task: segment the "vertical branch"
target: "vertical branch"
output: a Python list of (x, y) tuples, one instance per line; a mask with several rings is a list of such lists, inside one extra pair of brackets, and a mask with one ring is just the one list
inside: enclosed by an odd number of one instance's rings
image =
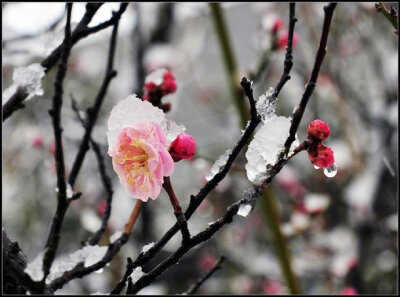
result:
[(330, 3), (324, 7), (324, 11), (325, 15), (324, 19), (323, 28), (321, 35), (320, 43), (317, 52), (312, 72), (304, 93), (299, 104), (295, 110), (293, 114), (293, 118), (289, 132), (289, 136), (284, 145), (285, 147), (285, 155), (287, 156), (289, 150), (292, 143), (295, 139), (295, 134), (298, 128), (303, 115), (307, 104), (310, 97), (316, 85), (317, 80), (319, 73), (319, 71), (327, 51), (327, 43), (329, 32), (334, 10), (336, 7), (337, 3)]
[[(79, 149), (72, 167), (68, 181), (72, 187), (73, 186), (84, 160), (86, 153), (89, 148), (89, 143), (92, 131), (97, 119), (98, 114), (100, 110), (102, 103), (107, 91), (109, 85), (112, 79), (116, 76), (117, 72), (113, 69), (113, 65), (115, 53), (119, 20), (119, 18), (116, 18), (113, 29), (110, 41), (110, 46), (106, 71), (105, 77), (103, 81), (102, 85), (96, 97), (94, 105), (88, 110), (88, 118), (87, 122), (85, 126), (85, 133), (80, 145)], [(114, 16), (118, 13), (113, 12)], [(125, 4), (121, 4), (122, 7)]]
[(230, 42), (228, 32), (221, 7), (219, 3), (209, 3), (210, 6), (215, 25), (216, 30), (218, 38), (219, 39), (227, 73), (229, 86), (237, 109), (240, 116), (241, 126), (243, 128), (245, 127), (249, 118), (248, 115), (246, 106), (242, 94), (242, 90), (236, 86), (239, 81), (236, 61), (234, 57), (233, 50), (232, 46)]
[(55, 161), (57, 176), (57, 186), (58, 190), (57, 199), (57, 209), (52, 224), (49, 236), (46, 245), (46, 251), (43, 258), (43, 268), (44, 276), (42, 282), (43, 284), (50, 271), (51, 266), (55, 256), (59, 241), (59, 235), (63, 220), (68, 204), (66, 194), (65, 169), (64, 160), (64, 156), (62, 144), (62, 138), (61, 115), (63, 88), (63, 81), (65, 77), (67, 69), (67, 63), (70, 52), (71, 44), (71, 35), (70, 26), (72, 3), (67, 3), (67, 21), (65, 29), (65, 33), (64, 46), (55, 83), (55, 94), (53, 98), (53, 106), (49, 113), (52, 119), (55, 141)]

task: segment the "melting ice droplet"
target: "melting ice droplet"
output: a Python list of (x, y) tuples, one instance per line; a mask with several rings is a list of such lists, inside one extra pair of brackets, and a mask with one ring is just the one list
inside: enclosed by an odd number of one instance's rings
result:
[(324, 172), (325, 176), (330, 177), (328, 178), (334, 177), (337, 173), (337, 168), (336, 164), (334, 164), (329, 167), (324, 168)]

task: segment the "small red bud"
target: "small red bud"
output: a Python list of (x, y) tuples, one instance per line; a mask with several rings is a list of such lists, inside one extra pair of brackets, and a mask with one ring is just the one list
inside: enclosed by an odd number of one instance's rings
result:
[(196, 144), (195, 140), (191, 135), (183, 133), (181, 133), (171, 144), (169, 150), (169, 152), (174, 161), (177, 162), (181, 160), (182, 159), (189, 159), (193, 158), (194, 155), (196, 150)]
[(346, 286), (348, 287), (344, 287), (340, 292), (341, 295), (358, 295), (357, 291), (352, 287)]
[(318, 140), (322, 141), (328, 138), (330, 134), (330, 130), (329, 125), (322, 121), (317, 119), (317, 120), (312, 121), (309, 126), (307, 131), (308, 137), (311, 140)]
[(170, 94), (175, 92), (177, 88), (177, 84), (173, 75), (171, 72), (166, 72), (163, 76), (164, 81), (163, 82), (161, 86), (161, 89), (164, 95)]
[[(279, 49), (284, 50), (285, 50), (286, 46), (288, 42), (288, 32), (287, 32), (278, 37), (278, 45)], [(297, 33), (294, 32), (293, 36), (292, 47), (294, 49), (298, 43), (299, 42), (299, 38)]]
[(43, 140), (41, 136), (39, 135), (33, 138), (31, 143), (33, 147), (41, 147), (43, 144)]
[(315, 165), (322, 168), (329, 167), (334, 164), (334, 157), (333, 150), (329, 147), (320, 143), (316, 144), (316, 143), (309, 146), (308, 152), (310, 161)]
[(153, 92), (157, 89), (157, 85), (153, 82), (147, 82), (146, 84), (145, 82), (144, 89), (148, 92)]
[(276, 32), (283, 27), (284, 23), (284, 21), (279, 17), (277, 17), (274, 22), (272, 26), (271, 31)]

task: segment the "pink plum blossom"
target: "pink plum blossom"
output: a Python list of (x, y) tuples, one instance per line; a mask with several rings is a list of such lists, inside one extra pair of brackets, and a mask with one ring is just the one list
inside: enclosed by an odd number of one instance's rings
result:
[(117, 174), (121, 183), (127, 191), (131, 197), (145, 201), (149, 199), (157, 199), (160, 193), (164, 177), (171, 175), (174, 169), (174, 163), (172, 158), (168, 151), (168, 147), (172, 141), (186, 129), (182, 126), (178, 126), (174, 122), (167, 120), (162, 110), (154, 106), (150, 102), (140, 100), (136, 95), (132, 95), (121, 101), (112, 109), (111, 114), (108, 120), (108, 130), (107, 135), (109, 147), (108, 154), (112, 157), (113, 167)]
[(143, 201), (147, 201), (149, 197), (156, 200), (160, 192), (162, 185), (164, 176), (170, 176), (174, 169), (174, 164), (172, 159), (166, 148), (166, 139), (161, 127), (157, 124), (150, 122), (138, 123), (135, 127), (126, 127), (120, 130), (116, 145), (109, 151), (109, 155), (113, 157), (113, 167), (119, 177), (120, 181), (132, 196)]

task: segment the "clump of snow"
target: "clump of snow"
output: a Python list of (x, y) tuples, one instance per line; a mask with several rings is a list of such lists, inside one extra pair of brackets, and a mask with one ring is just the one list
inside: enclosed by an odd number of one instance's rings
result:
[(239, 209), (237, 213), (239, 215), (245, 217), (247, 217), (250, 213), (252, 209), (252, 205), (250, 204), (242, 204), (239, 208)]
[(147, 122), (152, 122), (161, 126), (167, 139), (167, 145), (171, 143), (179, 134), (184, 132), (187, 129), (182, 125), (177, 125), (176, 123), (165, 118), (164, 112), (147, 101), (143, 101), (134, 94), (127, 97), (127, 98), (119, 102), (112, 110), (107, 124), (108, 126), (107, 136), (109, 147), (114, 147), (118, 135), (120, 130), (125, 127), (133, 127), (140, 123)]
[[(246, 153), (247, 162), (246, 167), (247, 178), (255, 185), (260, 185), (265, 180), (266, 176), (267, 165), (271, 166), (275, 164), (278, 156), (281, 151), (288, 136), (291, 123), (290, 122), (290, 118), (280, 116), (271, 118), (261, 126), (262, 127), (258, 130), (250, 144)], [(296, 140), (292, 143), (291, 150), (298, 146), (299, 142), (296, 134)]]
[(72, 186), (68, 183), (67, 182), (66, 189), (66, 194), (67, 198), (71, 199), (72, 198), (74, 193), (73, 192)]
[(166, 119), (164, 119), (164, 120), (161, 124), (161, 126), (163, 129), (165, 133), (165, 135), (167, 139), (167, 145), (168, 145), (174, 141), (178, 135), (185, 132), (186, 131), (186, 127), (183, 125), (179, 125), (174, 122), (174, 121)]
[(130, 276), (132, 280), (133, 284), (137, 282), (143, 275), (144, 275), (146, 274), (142, 271), (142, 267), (138, 266), (140, 267), (135, 268), (133, 272), (132, 272)]
[(226, 164), (227, 161), (232, 151), (231, 149), (228, 149), (225, 153), (218, 158), (213, 165), (209, 173), (205, 177), (207, 181), (210, 181), (215, 175), (219, 173)]
[(154, 107), (151, 103), (147, 101), (143, 101), (134, 94), (127, 97), (127, 98), (119, 102), (112, 110), (110, 116), (108, 120), (108, 128), (107, 135), (109, 147), (114, 147), (115, 145), (118, 134), (122, 128), (127, 127), (135, 127), (138, 123), (147, 122), (152, 122), (159, 125), (164, 121), (165, 115), (161, 109)]
[(265, 122), (273, 118), (274, 117), (276, 117), (275, 113), (276, 105), (276, 100), (277, 99), (272, 96), (274, 92), (274, 88), (270, 87), (266, 93), (264, 96), (264, 94), (260, 96), (256, 102), (256, 107), (257, 113), (263, 122)]
[(80, 221), (83, 228), (89, 231), (89, 232), (96, 232), (101, 226), (102, 222), (97, 213), (93, 210), (88, 208), (84, 208), (81, 213), (80, 216)]
[(145, 253), (152, 248), (155, 244), (155, 242), (152, 242), (148, 244), (144, 246), (143, 245), (142, 252), (143, 253)]
[(113, 235), (111, 235), (109, 239), (110, 241), (110, 243), (114, 243), (117, 239), (121, 237), (123, 233), (124, 232), (120, 230), (116, 230), (118, 231), (115, 231)]
[(38, 254), (38, 255), (33, 261), (27, 264), (27, 266), (24, 271), (26, 273), (35, 281), (40, 281), (42, 280), (44, 276), (43, 269), (43, 260), (44, 252), (42, 252)]
[(51, 268), (49, 276), (46, 279), (47, 285), (57, 278), (63, 275), (63, 273), (72, 269), (78, 264), (82, 262), (84, 263), (84, 267), (88, 267), (98, 262), (103, 258), (106, 253), (108, 249), (105, 245), (101, 247), (96, 245), (97, 246), (85, 246), (84, 248), (80, 249), (69, 255), (60, 257), (55, 260)]
[(30, 65), (25, 67), (18, 67), (14, 69), (13, 74), (13, 84), (9, 87), (3, 92), (3, 102), (7, 101), (17, 90), (20, 87), (24, 87), (28, 94), (26, 100), (28, 100), (35, 96), (35, 95), (42, 96), (44, 92), (41, 85), (41, 81), (45, 74), (45, 69), (38, 63), (34, 63)]

